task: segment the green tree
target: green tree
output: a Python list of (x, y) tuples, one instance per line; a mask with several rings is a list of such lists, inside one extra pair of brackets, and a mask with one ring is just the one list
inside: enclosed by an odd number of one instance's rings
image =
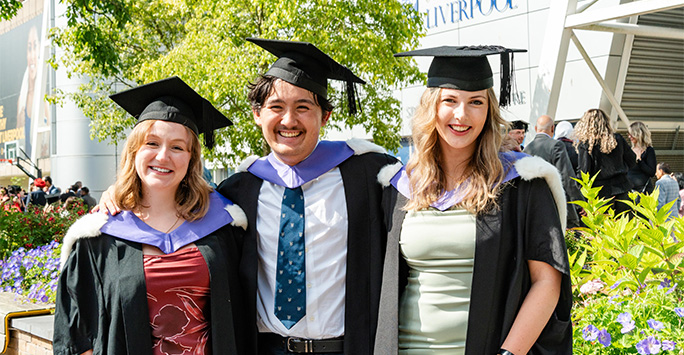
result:
[(400, 104), (391, 94), (395, 88), (422, 81), (423, 77), (411, 60), (395, 60), (393, 53), (416, 48), (423, 33), (422, 21), (411, 5), (397, 0), (379, 2), (372, 0), (170, 0), (66, 0), (68, 27), (52, 31), (55, 43), (66, 50), (64, 56), (55, 59), (55, 65), (65, 65), (69, 73), (90, 78), (77, 93), (60, 96), (72, 98), (92, 122), (92, 135), (99, 140), (119, 141), (123, 138), (125, 128), (133, 126), (134, 121), (114, 106), (107, 96), (116, 91), (176, 74), (218, 107), (234, 122), (234, 126), (220, 130), (216, 135), (217, 146), (226, 145), (231, 150), (216, 149), (204, 152), (206, 157), (224, 163), (235, 163), (250, 154), (264, 154), (267, 148), (253, 119), (247, 98), (246, 84), (265, 71), (276, 58), (243, 39), (250, 36), (264, 38), (310, 41), (368, 82), (359, 89), (362, 112), (356, 116), (349, 116), (346, 111), (342, 84), (332, 83), (329, 93), (336, 107), (327, 129), (342, 129), (360, 126), (371, 135), (376, 143), (390, 149), (399, 148)]
[(17, 14), (18, 10), (22, 7), (22, 2), (19, 0), (0, 0), (0, 20), (8, 20)]

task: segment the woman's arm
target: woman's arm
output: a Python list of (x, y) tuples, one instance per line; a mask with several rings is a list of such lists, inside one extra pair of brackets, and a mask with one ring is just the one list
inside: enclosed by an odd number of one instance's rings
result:
[(511, 329), (504, 342), (502, 348), (507, 350), (516, 355), (526, 355), (541, 333), (551, 316), (559, 300), (562, 274), (547, 263), (533, 260), (528, 260), (528, 266), (530, 271), (531, 283), (531, 287), (525, 298)]

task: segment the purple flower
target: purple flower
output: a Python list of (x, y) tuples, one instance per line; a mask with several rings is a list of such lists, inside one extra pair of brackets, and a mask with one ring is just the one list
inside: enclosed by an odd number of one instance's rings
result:
[(620, 314), (619, 314), (616, 319), (618, 323), (624, 324), (622, 323), (628, 322), (632, 320), (632, 316), (629, 312), (625, 312)]
[(611, 345), (611, 336), (609, 332), (605, 329), (603, 329), (599, 332), (598, 337), (598, 339), (599, 343), (603, 345), (605, 347), (607, 347)]
[(588, 341), (592, 341), (597, 340), (597, 339), (599, 335), (599, 329), (597, 328), (593, 325), (587, 325), (583, 330), (583, 336), (584, 340)]
[(676, 343), (673, 341), (667, 340), (663, 340), (662, 343), (662, 349), (663, 351), (667, 351), (674, 350), (675, 348)]
[(671, 280), (668, 278), (666, 278), (659, 284), (658, 289), (662, 289), (670, 287)]
[(647, 322), (648, 326), (657, 331), (661, 331), (664, 327), (663, 323), (659, 321), (653, 319), (649, 319)]
[(620, 333), (624, 334), (629, 332), (635, 328), (635, 322), (632, 318), (632, 316), (629, 312), (625, 312), (620, 314), (617, 316), (617, 322), (621, 324), (623, 326)]
[(678, 308), (674, 308), (675, 313), (680, 317), (684, 317), (684, 307), (676, 307)]
[(636, 344), (636, 348), (639, 354), (656, 354), (660, 352), (661, 347), (661, 343), (654, 336), (650, 336)]
[(634, 320), (630, 320), (624, 323), (621, 323), (623, 327), (622, 326), (621, 333), (624, 334), (625, 334), (631, 331), (635, 328), (635, 322)]
[(651, 336), (637, 343), (636, 347), (639, 354), (656, 354), (660, 352), (660, 341), (653, 336)]

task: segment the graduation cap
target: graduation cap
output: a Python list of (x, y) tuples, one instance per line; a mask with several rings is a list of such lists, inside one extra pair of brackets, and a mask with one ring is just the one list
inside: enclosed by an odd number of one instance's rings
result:
[(178, 77), (174, 76), (137, 87), (111, 95), (110, 98), (130, 114), (137, 119), (137, 123), (147, 120), (160, 120), (178, 123), (187, 126), (197, 135), (203, 133), (206, 147), (210, 149), (214, 146), (213, 130), (231, 125), (233, 123), (219, 111), (207, 100), (200, 95)]
[(513, 59), (513, 52), (527, 52), (523, 49), (510, 49), (500, 46), (444, 46), (411, 51), (394, 54), (395, 57), (412, 56), (435, 56), (428, 71), (427, 87), (433, 87), (448, 88), (469, 91), (478, 91), (493, 87), (493, 74), (487, 58), (488, 55), (500, 54), (501, 60), (501, 89), (499, 98), (500, 106), (509, 106), (512, 91), (515, 87), (513, 77), (514, 70)]
[(526, 132), (528, 128), (528, 123), (525, 122), (520, 120), (515, 120), (517, 121), (512, 121), (511, 124), (510, 129), (518, 129), (522, 130)]
[(246, 40), (254, 43), (278, 57), (278, 59), (264, 75), (276, 77), (296, 86), (306, 89), (327, 99), (327, 79), (346, 81), (347, 102), (350, 114), (355, 114), (357, 110), (357, 103), (355, 83), (365, 84), (365, 81), (356, 76), (350, 69), (338, 63), (311, 43), (291, 41), (254, 38), (246, 38)]

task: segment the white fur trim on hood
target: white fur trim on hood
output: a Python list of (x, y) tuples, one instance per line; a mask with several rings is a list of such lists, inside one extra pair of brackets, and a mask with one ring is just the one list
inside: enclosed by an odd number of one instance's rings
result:
[(529, 180), (536, 178), (544, 178), (551, 191), (555, 201), (563, 230), (565, 230), (567, 222), (567, 204), (564, 190), (562, 184), (560, 174), (555, 166), (551, 164), (539, 157), (526, 157), (518, 160), (513, 164), (523, 180)]
[(385, 165), (379, 172), (377, 176), (377, 180), (383, 187), (387, 187), (390, 185), (390, 181), (402, 167), (404, 165), (400, 162), (395, 162), (397, 163)]
[(62, 269), (76, 241), (82, 238), (88, 238), (100, 236), (101, 234), (100, 228), (107, 222), (109, 215), (104, 213), (92, 213), (84, 216), (77, 220), (68, 230), (63, 240), (63, 244), (61, 249), (60, 264), (60, 270)]
[(243, 162), (237, 167), (236, 172), (245, 172), (255, 161), (259, 159), (260, 158), (256, 155), (251, 155), (243, 160)]
[(369, 141), (361, 139), (353, 138), (355, 139), (350, 139), (345, 142), (355, 152), (354, 155), (360, 155), (371, 152), (382, 153), (386, 153), (385, 149)]
[(245, 213), (242, 208), (235, 204), (232, 205), (227, 205), (223, 208), (229, 212), (233, 219), (231, 225), (238, 227), (242, 227), (245, 231), (248, 225), (248, 221)]

